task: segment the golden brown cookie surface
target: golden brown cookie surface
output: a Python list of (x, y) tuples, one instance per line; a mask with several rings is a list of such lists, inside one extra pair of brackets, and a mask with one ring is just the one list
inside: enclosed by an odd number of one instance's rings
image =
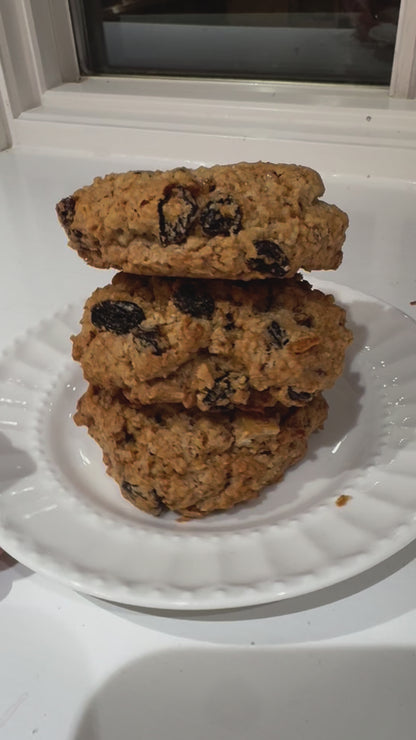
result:
[(348, 222), (346, 214), (338, 208), (318, 199), (325, 192), (321, 177), (312, 169), (297, 165), (241, 162), (237, 164), (202, 167), (193, 170), (182, 167), (165, 172), (133, 172), (106, 175), (60, 201), (57, 206), (58, 217), (69, 238), (69, 244), (91, 265), (102, 268), (112, 267), (126, 272), (144, 275), (220, 278), (250, 280), (254, 278), (291, 277), (301, 268), (308, 270), (337, 269), (342, 259), (342, 247)]

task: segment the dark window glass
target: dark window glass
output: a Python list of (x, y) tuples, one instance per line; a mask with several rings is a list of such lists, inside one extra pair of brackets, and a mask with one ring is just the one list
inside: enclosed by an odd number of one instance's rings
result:
[(389, 84), (398, 19), (400, 0), (216, 0), (198, 3), (186, 0), (70, 0), (81, 69), (84, 74), (142, 74), (184, 76)]

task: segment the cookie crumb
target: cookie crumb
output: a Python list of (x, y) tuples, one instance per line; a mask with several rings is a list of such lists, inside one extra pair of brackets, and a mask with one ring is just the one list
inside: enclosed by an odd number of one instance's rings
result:
[(338, 507), (342, 507), (346, 505), (352, 498), (352, 496), (344, 494), (340, 494), (342, 495), (339, 495), (335, 502)]

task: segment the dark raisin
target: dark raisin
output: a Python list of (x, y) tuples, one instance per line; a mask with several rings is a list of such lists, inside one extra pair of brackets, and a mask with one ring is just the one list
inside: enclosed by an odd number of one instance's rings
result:
[(60, 222), (64, 229), (69, 229), (72, 224), (74, 218), (75, 212), (75, 199), (71, 196), (70, 196), (63, 199), (57, 204), (56, 209), (57, 214)]
[(279, 245), (272, 241), (266, 240), (261, 240), (253, 242), (259, 258), (248, 259), (248, 264), (250, 268), (262, 274), (270, 274), (280, 278), (284, 277), (291, 267), (285, 254)]
[(142, 492), (137, 485), (129, 483), (128, 481), (122, 481), (121, 487), (124, 497), (132, 503), (132, 504), (137, 506), (140, 501), (147, 504), (152, 514), (159, 515), (165, 507), (162, 500), (158, 495), (156, 490), (154, 488), (147, 492)]
[(160, 333), (157, 329), (146, 330), (140, 327), (135, 327), (132, 331), (132, 333), (138, 340), (142, 347), (150, 347), (152, 351), (152, 354), (159, 356), (163, 354), (164, 350), (163, 345), (163, 339)]
[(299, 325), (304, 326), (308, 328), (312, 328), (313, 324), (313, 318), (310, 316), (306, 316), (302, 317), (295, 317), (296, 321)]
[(292, 387), (288, 387), (288, 395), (291, 400), (295, 401), (308, 402), (312, 400), (313, 396), (311, 393), (302, 391), (295, 391)]
[(97, 328), (112, 332), (119, 335), (125, 334), (130, 332), (137, 327), (144, 320), (145, 315), (141, 307), (135, 303), (127, 301), (120, 301), (106, 300), (94, 305), (91, 310), (91, 321)]
[(231, 234), (236, 234), (242, 229), (242, 216), (240, 206), (229, 196), (220, 198), (208, 202), (201, 212), (200, 217), (200, 221), (203, 232), (210, 237), (220, 235), (227, 236)]
[(163, 246), (174, 244), (180, 244), (186, 241), (187, 236), (197, 209), (197, 205), (190, 191), (178, 186), (179, 187), (172, 187), (166, 194), (164, 198), (159, 201), (158, 205), (159, 227), (160, 241)]
[(235, 329), (235, 324), (233, 315), (231, 312), (227, 312), (225, 316), (226, 320), (226, 322), (224, 325), (224, 329), (226, 330), (230, 330)]
[(173, 293), (173, 303), (178, 310), (195, 318), (204, 318), (211, 319), (215, 309), (215, 304), (213, 298), (204, 292), (201, 288), (199, 283), (193, 282), (182, 283)]
[(230, 402), (230, 396), (234, 393), (227, 373), (215, 379), (214, 386), (206, 392), (201, 401), (207, 406), (212, 407), (219, 405), (228, 405)]
[(273, 320), (267, 328), (267, 330), (272, 340), (272, 343), (280, 349), (287, 345), (289, 341), (286, 331), (279, 325), (277, 321)]

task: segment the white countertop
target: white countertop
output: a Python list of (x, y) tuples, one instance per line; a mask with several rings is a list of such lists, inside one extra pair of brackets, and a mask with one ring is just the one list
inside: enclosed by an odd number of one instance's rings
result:
[[(119, 606), (78, 594), (35, 573), (3, 554), (0, 558), (0, 737), (15, 740), (35, 737), (44, 740), (160, 740), (257, 739), (318, 740), (414, 740), (416, 723), (414, 689), (416, 674), (416, 543), (361, 575), (319, 592), (271, 604), (221, 612), (178, 613)], [(65, 236), (54, 215), (54, 203), (100, 173), (139, 167), (142, 160), (16, 150), (0, 153), (0, 211), (2, 266), (0, 274), (1, 350), (17, 336), (70, 302), (83, 300), (96, 286), (108, 283), (109, 273), (88, 268), (65, 244)], [(351, 220), (341, 268), (328, 279), (376, 296), (416, 318), (416, 258), (415, 183), (370, 177), (366, 173), (344, 176), (321, 171), (327, 187), (326, 198), (348, 211)]]

